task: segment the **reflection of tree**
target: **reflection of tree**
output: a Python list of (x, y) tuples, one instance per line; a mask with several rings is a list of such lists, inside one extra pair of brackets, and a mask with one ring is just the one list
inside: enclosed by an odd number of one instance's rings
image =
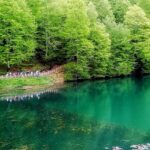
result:
[[(40, 102), (33, 101), (21, 103), (7, 105), (7, 103), (2, 103), (0, 107), (0, 139), (0, 149), (16, 149), (14, 148), (23, 149), (34, 149), (39, 150), (37, 149), (66, 150), (83, 150), (81, 149), (92, 150), (103, 149), (107, 145), (111, 147), (112, 146), (117, 144), (125, 146), (131, 143), (142, 141), (142, 139), (146, 138), (144, 134), (138, 133), (134, 131), (129, 130), (123, 127), (114, 125), (112, 124), (108, 125), (87, 120), (80, 117), (76, 114), (71, 113), (67, 113), (67, 111), (57, 109), (57, 105), (59, 105), (59, 101), (55, 102), (46, 100), (42, 102), (38, 103)], [(129, 141), (125, 141), (127, 138)]]
[[(70, 84), (67, 88), (61, 89), (59, 93), (55, 94), (50, 93), (41, 97), (40, 102), (36, 99), (31, 99), (31, 101), (24, 101), (12, 103), (0, 102), (0, 149), (4, 150), (15, 149), (52, 150), (95, 150), (104, 149), (105, 145), (109, 147), (119, 145), (128, 149), (128, 145), (150, 141), (150, 134), (142, 133), (135, 130), (129, 129), (122, 125), (126, 125), (130, 128), (134, 127), (132, 125), (127, 123), (132, 121), (133, 125), (140, 128), (148, 127), (142, 121), (142, 117), (136, 117), (142, 114), (146, 116), (149, 111), (147, 112), (148, 101), (144, 99), (140, 100), (143, 91), (143, 95), (149, 91), (149, 87), (145, 79), (136, 81), (130, 78), (124, 79), (116, 79), (104, 81), (97, 81), (80, 83), (75, 85)], [(135, 91), (139, 91), (138, 87), (140, 84), (140, 92), (135, 95)], [(143, 110), (139, 111), (142, 105)]]

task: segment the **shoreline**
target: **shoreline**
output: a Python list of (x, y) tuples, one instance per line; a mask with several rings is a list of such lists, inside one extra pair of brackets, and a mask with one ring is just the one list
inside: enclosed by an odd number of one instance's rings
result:
[[(150, 74), (143, 74), (139, 76), (133, 75), (134, 74), (123, 76), (113, 76), (109, 77), (109, 76), (106, 77), (86, 79), (82, 79), (67, 81), (64, 80), (64, 73), (62, 69), (50, 75), (45, 76), (35, 77), (14, 78), (0, 79), (0, 96), (3, 95), (7, 95), (8, 93), (12, 95), (14, 94), (12, 93), (17, 93), (17, 91), (23, 91), (23, 93), (28, 93), (40, 91), (47, 89), (55, 90), (56, 88), (58, 89), (62, 87), (66, 83), (73, 83), (77, 82), (78, 83), (86, 81), (106, 80), (115, 79), (121, 79), (131, 77), (137, 78), (141, 78)], [(3, 81), (3, 87), (1, 84)], [(5, 86), (5, 82), (6, 80), (6, 84)], [(31, 82), (34, 81), (33, 83)], [(14, 80), (16, 81), (13, 81)], [(15, 85), (12, 85), (13, 84)]]
[(44, 76), (34, 77), (24, 77), (8, 78), (0, 79), (0, 98), (3, 95), (16, 95), (16, 94), (21, 92), (22, 93), (31, 93), (40, 91), (44, 90), (49, 89), (53, 90), (57, 88), (57, 89), (61, 88), (64, 84), (64, 76), (62, 68), (58, 68), (54, 70), (50, 70), (53, 72), (50, 74), (48, 74)]
[(118, 75), (114, 76), (110, 76), (100, 77), (95, 78), (81, 79), (71, 80), (65, 81), (66, 83), (79, 82), (80, 83), (81, 82), (88, 81), (92, 81), (105, 80), (118, 79), (129, 78), (127, 77), (136, 78), (141, 78), (147, 76), (149, 76), (150, 74), (150, 73), (143, 73), (145, 74), (137, 75), (132, 74), (124, 75), (120, 75), (116, 76)]
[(25, 99), (29, 100), (33, 98), (37, 98), (38, 99), (45, 94), (50, 93), (58, 93), (60, 89), (64, 87), (64, 84), (62, 83), (60, 84), (56, 84), (52, 86), (48, 86), (37, 88), (32, 89), (34, 88), (30, 89), (32, 90), (28, 89), (20, 89), (13, 91), (14, 92), (10, 94), (10, 92), (8, 93), (0, 93), (0, 101), (14, 102), (21, 101)]
[(63, 68), (59, 67), (51, 70), (49, 71), (52, 72), (44, 75), (45, 76), (31, 77), (22, 77), (10, 78), (6, 78), (0, 79), (0, 94), (2, 93), (15, 91), (18, 90), (30, 91), (31, 90), (33, 91), (48, 88), (55, 87), (59, 84), (64, 84), (64, 77)]

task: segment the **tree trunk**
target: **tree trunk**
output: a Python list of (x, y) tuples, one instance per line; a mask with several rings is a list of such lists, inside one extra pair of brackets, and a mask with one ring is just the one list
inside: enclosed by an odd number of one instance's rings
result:
[(8, 60), (7, 65), (7, 70), (9, 73), (10, 69), (10, 62)]

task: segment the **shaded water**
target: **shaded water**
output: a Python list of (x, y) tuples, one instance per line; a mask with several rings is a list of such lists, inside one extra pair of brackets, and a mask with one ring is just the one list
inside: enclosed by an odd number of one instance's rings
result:
[(57, 92), (42, 93), (41, 95), (28, 97), (19, 101), (19, 99), (11, 102), (7, 101), (0, 101), (0, 150), (74, 150), (97, 150), (112, 149), (113, 146), (119, 146), (126, 150), (129, 150), (132, 144), (143, 144), (150, 143), (150, 76), (146, 76), (141, 79), (132, 78), (118, 79), (113, 79), (105, 81), (96, 81), (68, 84)]

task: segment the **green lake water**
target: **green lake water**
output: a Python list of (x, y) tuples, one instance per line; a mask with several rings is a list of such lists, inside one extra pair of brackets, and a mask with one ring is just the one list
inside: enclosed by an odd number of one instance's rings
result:
[[(115, 146), (119, 146), (125, 150), (131, 150), (130, 146), (134, 144), (145, 144), (150, 143), (150, 76), (146, 76), (140, 79), (136, 78), (115, 79), (96, 81), (90, 81), (79, 83), (69, 83), (57, 91), (47, 92), (31, 96), (30, 98), (25, 96), (21, 99), (17, 97), (13, 98), (1, 95), (0, 108), (0, 150), (100, 150), (111, 149)], [(8, 96), (12, 96), (10, 92)]]

